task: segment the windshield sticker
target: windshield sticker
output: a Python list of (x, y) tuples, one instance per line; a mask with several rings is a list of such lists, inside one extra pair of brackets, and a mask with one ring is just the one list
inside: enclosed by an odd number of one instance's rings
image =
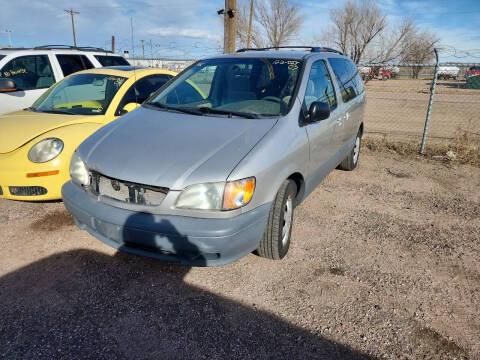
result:
[(273, 65), (288, 65), (288, 68), (292, 70), (297, 70), (298, 68), (298, 64), (301, 62), (294, 60), (288, 60), (278, 59), (273, 61)]
[(20, 74), (27, 74), (27, 70), (24, 68), (22, 68), (22, 69), (6, 71), (4, 73), (4, 77), (8, 78), (8, 77)]

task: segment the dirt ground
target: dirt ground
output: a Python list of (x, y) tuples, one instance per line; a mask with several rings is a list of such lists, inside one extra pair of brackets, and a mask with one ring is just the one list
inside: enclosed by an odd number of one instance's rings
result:
[(189, 268), (117, 252), (76, 227), (61, 202), (36, 204), (0, 200), (0, 358), (11, 359), (21, 358), (170, 359), (184, 358), (387, 359), (480, 359), (480, 168), (414, 158), (403, 158), (395, 154), (363, 151), (358, 169), (353, 172), (334, 171), (316, 191), (296, 209), (291, 250), (284, 260), (274, 262), (250, 255), (230, 265), (214, 268)]
[[(367, 96), (366, 117), (368, 121), (366, 128), (367, 132), (373, 134), (385, 134), (397, 139), (421, 138), (423, 132), (430, 95), (431, 80), (399, 80), (393, 79), (385, 81), (374, 80), (367, 82), (366, 87)], [(480, 90), (464, 89), (465, 81), (445, 80), (439, 80), (436, 89), (436, 94), (433, 103), (428, 135), (430, 141), (443, 142), (456, 137), (458, 133), (468, 132), (480, 142)]]

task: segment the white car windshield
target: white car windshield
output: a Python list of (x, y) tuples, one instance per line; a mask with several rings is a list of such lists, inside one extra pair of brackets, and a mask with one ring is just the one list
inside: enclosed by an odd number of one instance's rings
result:
[(52, 87), (38, 99), (30, 109), (38, 112), (61, 113), (80, 115), (104, 115), (113, 98), (127, 78), (103, 74), (77, 74), (67, 78)]
[(250, 58), (238, 57), (236, 58), (222, 58), (203, 60), (198, 62), (178, 76), (173, 82), (149, 100), (146, 105), (166, 109), (183, 111), (198, 115), (209, 114), (250, 117), (277, 116), (286, 114), (290, 110), (302, 65), (302, 61), (294, 59), (274, 58)]

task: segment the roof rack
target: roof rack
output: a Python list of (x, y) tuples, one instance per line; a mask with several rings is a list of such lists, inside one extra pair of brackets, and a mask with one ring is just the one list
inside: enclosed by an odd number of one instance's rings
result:
[(0, 47), (0, 50), (27, 50), (30, 48), (20, 47)]
[(33, 48), (33, 49), (38, 50), (65, 49), (77, 50), (82, 51), (103, 52), (107, 53), (111, 53), (111, 51), (96, 47), (87, 47), (89, 46), (82, 47), (78, 47), (67, 45), (41, 45), (43, 46), (38, 46)]
[(275, 47), (255, 48), (243, 48), (236, 51), (236, 52), (257, 51), (274, 50), (283, 49), (308, 49), (312, 52), (330, 52), (337, 53), (341, 55), (345, 55), (343, 53), (337, 50), (330, 48), (326, 47), (304, 46), (279, 46)]

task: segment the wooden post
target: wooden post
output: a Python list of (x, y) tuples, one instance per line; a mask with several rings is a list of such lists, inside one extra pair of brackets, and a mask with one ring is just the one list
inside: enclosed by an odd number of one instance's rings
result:
[(225, 0), (224, 21), (224, 53), (234, 53), (235, 51), (236, 24), (236, 0)]
[(250, 7), (249, 23), (247, 39), (247, 48), (250, 48), (251, 38), (252, 25), (254, 6), (254, 0), (251, 0)]

